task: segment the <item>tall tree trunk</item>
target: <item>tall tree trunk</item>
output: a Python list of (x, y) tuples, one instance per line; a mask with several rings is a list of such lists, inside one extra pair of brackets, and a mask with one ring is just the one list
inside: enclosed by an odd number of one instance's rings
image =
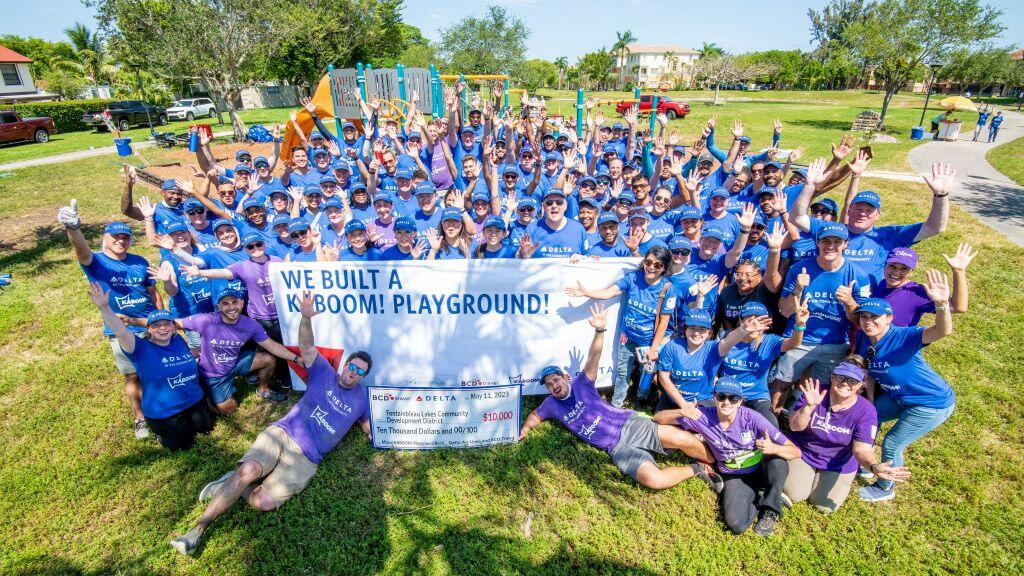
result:
[(897, 91), (895, 83), (886, 82), (886, 89), (879, 121), (879, 129), (883, 129), (885, 119), (890, 103), (891, 99)]

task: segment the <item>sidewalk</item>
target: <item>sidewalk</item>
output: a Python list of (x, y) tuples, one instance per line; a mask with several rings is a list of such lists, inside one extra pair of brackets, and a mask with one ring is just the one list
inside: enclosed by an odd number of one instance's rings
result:
[(1024, 246), (1024, 189), (991, 166), (985, 159), (986, 153), (994, 147), (1024, 136), (1024, 114), (1003, 110), (1005, 118), (995, 143), (980, 142), (987, 133), (987, 126), (977, 142), (971, 141), (974, 126), (965, 126), (960, 140), (955, 142), (930, 142), (912, 149), (909, 154), (909, 161), (914, 170), (921, 174), (930, 173), (930, 164), (940, 161), (951, 164), (957, 172), (957, 185), (951, 193), (951, 199), (1020, 246)]
[[(0, 165), (0, 171), (9, 171), (28, 167), (58, 163), (105, 155), (116, 154), (116, 148), (113, 146), (108, 146), (65, 153), (56, 155), (24, 160)], [(149, 140), (139, 142), (132, 142), (133, 149), (143, 149), (155, 146), (155, 141)], [(232, 136), (233, 132), (229, 130), (227, 131), (214, 132), (214, 137)]]

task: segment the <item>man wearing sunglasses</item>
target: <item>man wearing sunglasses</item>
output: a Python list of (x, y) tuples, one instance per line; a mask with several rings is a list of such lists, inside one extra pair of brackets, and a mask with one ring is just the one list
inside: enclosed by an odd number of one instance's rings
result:
[[(545, 193), (543, 200), (544, 218), (533, 222), (528, 226), (520, 242), (518, 258), (569, 258), (577, 254), (586, 254), (589, 247), (587, 232), (580, 223), (565, 217), (566, 197), (572, 190), (552, 189)], [(567, 183), (565, 188), (570, 188), (571, 183)]]
[(358, 424), (366, 435), (371, 435), (368, 417), (368, 395), (364, 380), (372, 367), (372, 359), (368, 353), (361, 351), (349, 355), (342, 364), (341, 375), (314, 345), (312, 318), (318, 314), (311, 293), (305, 292), (300, 302), (301, 319), (298, 334), (300, 354), (293, 359), (306, 371), (307, 388), (301, 399), (282, 417), (259, 434), (248, 452), (237, 461), (234, 469), (204, 487), (199, 494), (200, 501), (210, 500), (196, 526), (169, 544), (181, 554), (194, 554), (206, 529), (241, 498), (245, 499), (255, 510), (273, 511), (304, 489), (315, 474), (319, 463), (341, 440), (353, 426)]
[(536, 218), (539, 211), (539, 204), (534, 198), (528, 197), (520, 199), (516, 206), (515, 218), (508, 224), (508, 240), (512, 246), (518, 250), (520, 242), (528, 227)]
[[(187, 223), (183, 205), (184, 199), (183, 191), (177, 186), (177, 182), (173, 179), (162, 180), (161, 191), (162, 200), (155, 207), (154, 213), (150, 217), (153, 221), (157, 234), (167, 234), (167, 228), (174, 223)], [(126, 216), (138, 221), (143, 221), (147, 219), (139, 207), (134, 204), (133, 195), (133, 188), (136, 181), (136, 172), (133, 167), (125, 166), (126, 185), (121, 197), (121, 212)]]

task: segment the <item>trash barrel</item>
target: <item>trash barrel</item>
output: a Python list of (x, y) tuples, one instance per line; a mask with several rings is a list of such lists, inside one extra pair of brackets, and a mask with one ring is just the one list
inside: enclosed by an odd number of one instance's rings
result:
[(911, 130), (911, 134), (910, 136), (911, 140), (922, 140), (924, 135), (925, 130), (923, 126), (914, 126)]
[(115, 138), (114, 142), (116, 149), (118, 155), (122, 157), (127, 157), (132, 155), (133, 151), (131, 145), (131, 138)]

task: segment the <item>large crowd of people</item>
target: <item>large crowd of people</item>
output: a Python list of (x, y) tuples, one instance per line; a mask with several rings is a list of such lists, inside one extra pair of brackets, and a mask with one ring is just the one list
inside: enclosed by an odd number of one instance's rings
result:
[[(694, 141), (685, 143), (659, 114), (655, 133), (639, 130), (635, 107), (613, 123), (589, 100), (580, 137), (573, 126), (549, 123), (544, 105), (525, 101), (520, 113), (501, 107), (501, 86), (481, 99), (458, 84), (444, 90), (447, 116), (428, 121), (413, 107), (403, 116), (383, 117), (380, 101), (361, 102), (363, 123), (343, 122), (335, 135), (305, 102), (317, 128), (307, 133), (291, 118), (303, 144), (281, 153), (279, 137), (268, 157), (239, 149), (231, 166), (217, 161), (206, 137), (202, 137), (191, 181), (165, 180), (158, 204), (134, 195), (136, 172), (128, 166), (120, 210), (130, 219), (144, 222), (146, 242), (161, 253), (157, 266), (131, 251), (136, 237), (127, 222), (107, 223), (99, 251), (89, 246), (75, 200), (58, 212), (99, 309), (140, 440), (154, 434), (168, 449), (186, 449), (238, 407), (239, 387), (251, 382), (259, 399), (278, 403), (289, 398), (288, 363), (308, 377), (308, 388), (284, 418), (270, 425), (231, 471), (205, 487), (199, 498), (211, 502), (194, 529), (171, 542), (182, 553), (194, 552), (206, 527), (241, 497), (259, 510), (272, 510), (303, 489), (324, 457), (356, 422), (369, 434), (364, 383), (373, 361), (365, 351), (328, 359), (313, 345), (313, 295), (303, 295), (297, 349), (284, 347), (269, 272), (269, 263), (497, 258), (639, 258), (639, 266), (609, 286), (566, 285), (569, 298), (592, 300), (594, 337), (581, 372), (573, 375), (553, 365), (539, 375), (550, 395), (522, 423), (522, 439), (545, 419), (559, 420), (581, 440), (608, 453), (616, 467), (642, 485), (663, 490), (695, 476), (719, 493), (724, 523), (734, 533), (770, 534), (787, 506), (806, 501), (824, 513), (839, 509), (861, 476), (860, 500), (879, 502), (895, 498), (894, 483), (909, 479), (905, 449), (949, 418), (956, 404), (952, 388), (922, 357), (923, 348), (953, 332), (952, 314), (968, 310), (967, 268), (976, 253), (966, 244), (946, 259), (952, 274), (927, 269), (923, 285), (912, 281), (919, 260), (913, 246), (945, 231), (954, 172), (937, 163), (925, 179), (932, 193), (925, 222), (884, 224), (883, 197), (859, 184), (873, 153), (845, 138), (832, 146), (832, 157), (802, 165), (798, 141), (782, 152), (783, 124), (775, 121), (772, 140), (757, 151), (739, 119), (723, 130), (712, 117)], [(609, 320), (600, 300), (620, 298), (618, 358), (610, 397), (594, 388)], [(654, 455), (678, 449), (694, 461), (688, 466), (659, 466)], [(874, 449), (881, 423), (895, 422), (881, 440), (881, 458)], [(918, 326), (924, 314), (934, 314), (932, 326)], [(838, 202), (824, 195), (840, 189)], [(462, 118), (463, 98), (472, 102)]]

